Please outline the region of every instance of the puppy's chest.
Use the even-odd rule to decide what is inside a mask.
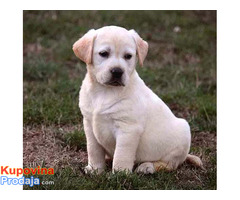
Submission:
[[[95,113],[93,115],[92,122],[93,132],[99,144],[101,144],[111,156],[113,155],[115,147],[116,141],[116,135],[118,128],[115,123],[115,122],[111,116],[107,114],[101,115],[103,114]]]
[[[102,97],[94,97],[88,96],[90,97],[84,99],[80,98],[80,103],[79,103],[83,116],[91,121],[92,123],[93,132],[97,140],[107,151],[110,155],[113,154],[115,148],[116,138],[116,133],[118,132],[119,128],[118,121],[123,119],[123,114],[125,109],[122,106],[121,98],[120,100],[114,100],[110,98]]]
[[[82,113],[86,118],[92,119],[94,115],[98,115],[98,117],[103,118],[107,117],[108,119],[111,118],[115,118],[118,114],[117,118],[121,112],[127,110],[128,105],[127,107],[128,102],[125,100],[128,99],[124,96],[120,95],[116,92],[105,90],[101,90],[93,89],[91,90],[86,90],[80,91],[79,105]]]
[[[111,100],[104,96],[102,97],[93,97],[89,95],[88,97],[82,98],[80,96],[79,102],[79,106],[84,117],[85,117],[92,120],[94,116],[94,115],[98,115],[98,117],[103,118],[109,118],[119,111],[119,109],[114,106],[114,105],[116,101]]]

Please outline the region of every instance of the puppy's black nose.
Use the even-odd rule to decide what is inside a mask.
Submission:
[[[111,68],[111,73],[113,78],[121,78],[122,74],[123,74],[123,70],[121,68],[117,67],[116,67],[112,69]]]

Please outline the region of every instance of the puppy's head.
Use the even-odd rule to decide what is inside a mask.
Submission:
[[[114,26],[108,26],[95,30],[91,30],[76,42],[74,43],[73,48],[75,55],[88,65],[88,71],[95,80],[99,83],[103,85],[110,86],[123,86],[127,85],[135,68],[138,56],[140,65],[143,65],[143,62],[147,54],[148,48],[148,44],[143,40],[140,37],[133,29],[129,31],[123,28]]]

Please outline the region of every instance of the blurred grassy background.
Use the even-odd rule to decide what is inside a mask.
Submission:
[[[135,29],[149,44],[149,52],[143,67],[137,67],[137,71],[148,86],[172,109],[176,116],[186,118],[190,124],[193,136],[193,145],[190,151],[207,156],[205,161],[212,170],[202,174],[202,180],[200,185],[193,185],[184,189],[216,189],[216,183],[216,134],[216,11],[211,11],[23,11],[23,18],[24,22],[23,27],[24,55],[23,71],[24,77],[24,104],[23,109],[24,127],[52,126],[50,127],[74,126],[80,124],[82,119],[78,106],[78,95],[80,86],[86,72],[85,64],[77,59],[72,51],[72,45],[76,40],[90,29],[96,29],[106,25],[113,25],[122,26],[128,29]],[[69,141],[74,141],[77,132],[73,130],[73,137],[67,133]],[[173,183],[170,188],[183,188],[177,184]],[[156,185],[152,188],[156,189]]]

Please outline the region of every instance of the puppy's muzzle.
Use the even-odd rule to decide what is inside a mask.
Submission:
[[[118,67],[114,67],[116,68],[112,68],[110,71],[111,75],[111,80],[108,82],[107,83],[108,85],[117,86],[124,86],[124,85],[122,81],[122,76],[124,72],[121,68]]]

